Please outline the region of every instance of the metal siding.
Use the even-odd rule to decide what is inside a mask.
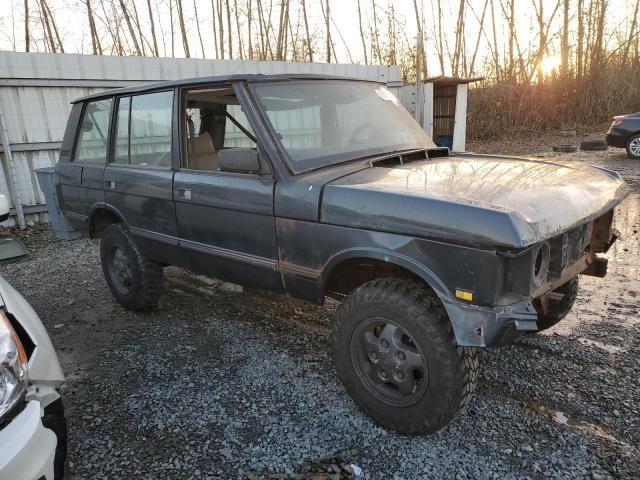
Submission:
[[[311,73],[347,76],[396,84],[401,81],[399,66],[373,66],[309,63],[274,62],[127,57],[65,54],[0,52],[0,98],[5,114],[5,120],[11,145],[61,142],[71,106],[70,102],[74,99],[107,89],[106,85],[120,86],[123,82],[129,84],[212,75],[228,75],[242,73],[280,74],[285,73]],[[28,206],[44,204],[44,197],[35,178],[33,169],[50,166],[57,161],[58,149],[13,152],[16,166],[16,192],[21,205]],[[5,174],[4,157],[3,166],[0,170],[0,192],[10,200]],[[28,221],[37,221],[47,216],[29,215]],[[11,218],[7,223],[14,224]]]

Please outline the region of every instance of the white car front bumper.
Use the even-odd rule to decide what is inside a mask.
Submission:
[[[10,423],[0,430],[0,480],[39,480],[43,478],[47,480],[54,480],[54,460],[57,442],[55,432],[44,427],[42,423],[40,405],[39,401],[30,401],[23,410]]]

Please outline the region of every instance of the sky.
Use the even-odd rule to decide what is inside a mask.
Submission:
[[[330,0],[331,5],[333,38],[338,59],[342,63],[360,63],[364,60],[358,25],[357,0]],[[90,53],[90,39],[86,13],[85,0],[47,0],[57,22],[66,52],[81,53]],[[205,57],[214,58],[211,15],[211,0],[183,0],[192,56],[201,58],[202,54],[198,40],[193,5],[198,7],[199,23],[205,43]],[[11,50],[16,49],[24,52],[23,0],[0,0],[0,49]],[[399,33],[414,46],[417,33],[413,0],[376,0],[378,14],[382,14],[392,7]],[[527,45],[530,38],[536,35],[535,16],[531,0],[516,0],[518,27],[518,36],[522,45]],[[434,27],[431,5],[437,4],[437,0],[417,0],[424,17],[423,22],[427,39],[427,63],[430,71],[440,70],[433,47]],[[158,31],[159,42],[162,43],[161,32],[165,34],[165,52],[170,57],[171,51],[168,35],[170,24],[167,5],[169,0],[151,0],[156,21],[160,20]],[[485,0],[467,0],[466,43],[473,45],[478,34],[478,22],[474,15],[480,16]],[[609,17],[612,25],[623,24],[631,14],[630,3],[634,0],[609,0]],[[319,0],[307,0],[307,6],[312,33],[324,36],[324,22]],[[458,1],[442,0],[445,20],[444,30],[451,32],[455,26],[458,5]],[[361,0],[365,22],[373,22],[371,0]],[[135,0],[141,18],[147,19],[147,0]],[[176,56],[183,56],[178,30],[176,25]],[[552,11],[558,0],[543,0],[546,12]],[[300,4],[299,0],[290,0],[291,15],[295,16]],[[489,54],[484,45],[479,52],[480,58]],[[277,23],[278,8],[274,8],[274,23]],[[558,11],[555,22],[558,26],[562,16]],[[498,28],[498,39],[504,38],[502,29]],[[35,0],[30,0],[32,12],[35,8]],[[386,21],[386,15],[380,15],[380,21]],[[279,5],[279,0],[274,0],[274,6]],[[246,18],[241,16],[241,23],[246,22]],[[497,9],[501,0],[495,0]],[[555,56],[553,50],[548,55]],[[320,41],[317,46],[322,50]],[[554,25],[549,31],[554,32]],[[242,5],[246,0],[239,1]]]

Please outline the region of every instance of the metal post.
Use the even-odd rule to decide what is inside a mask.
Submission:
[[[421,64],[423,56],[423,36],[421,30],[417,33],[416,56],[416,89],[415,100],[416,104],[415,117],[416,121],[424,128],[423,121],[423,103],[422,96],[423,98],[422,71],[422,66]]]
[[[1,101],[0,104],[0,129],[2,132],[2,138],[3,152],[7,167],[7,183],[11,199],[16,211],[18,218],[20,229],[25,229],[26,225],[24,214],[21,203],[20,204],[14,182],[15,174],[15,168],[8,134],[4,120],[4,114]]]

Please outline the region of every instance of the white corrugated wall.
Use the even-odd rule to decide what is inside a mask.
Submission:
[[[19,202],[23,205],[28,222],[37,222],[47,217],[37,215],[45,202],[33,169],[54,165],[57,160],[59,145],[62,139],[72,100],[101,90],[135,84],[203,76],[254,73],[271,74],[294,73],[312,73],[353,77],[384,82],[393,87],[401,86],[399,66],[374,66],[335,64],[184,59],[102,56],[62,54],[0,52],[0,99],[15,165],[14,181]],[[10,199],[7,181],[7,162],[3,154],[0,172],[0,192]],[[13,224],[13,217],[6,223]]]

